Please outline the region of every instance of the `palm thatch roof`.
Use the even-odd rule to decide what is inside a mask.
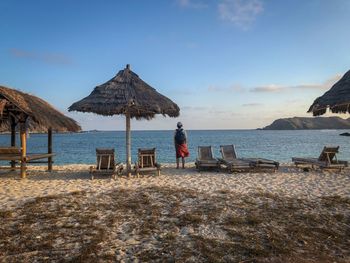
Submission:
[[[338,82],[334,84],[330,90],[320,97],[317,98],[309,108],[308,112],[312,112],[314,116],[322,115],[322,114],[326,113],[327,108],[329,108],[331,112],[336,113],[346,113],[346,112],[350,113],[350,69]]]
[[[59,112],[55,108],[45,101],[37,97],[17,90],[2,86],[0,86],[0,121],[1,125],[8,125],[11,116],[18,119],[23,115],[27,117],[27,121],[30,127],[40,127],[40,129],[47,128],[52,128],[52,130],[62,132],[76,132],[81,130],[81,127],[72,119]]]
[[[125,114],[125,110],[129,106],[130,117],[138,119],[152,119],[157,114],[167,115],[171,117],[175,117],[179,116],[179,107],[167,97],[159,93],[153,88],[142,80],[138,75],[131,71],[130,67],[128,64],[124,70],[120,70],[116,76],[105,83],[94,88],[90,95],[77,102],[76,102],[69,107],[69,111],[73,111],[90,112],[106,116]]]

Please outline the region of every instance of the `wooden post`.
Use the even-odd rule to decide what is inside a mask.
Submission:
[[[51,126],[48,130],[48,154],[51,154],[52,152],[52,130]],[[49,158],[48,156],[48,171],[50,172],[52,171],[52,167],[53,159],[51,155]]]
[[[21,121],[23,122],[20,122],[20,132],[21,148],[21,178],[26,178],[26,131],[25,122]]]
[[[16,146],[16,122],[14,117],[12,116],[10,117],[11,127],[11,146],[14,147]],[[16,163],[13,159],[13,161],[11,161],[11,170],[15,170]]]
[[[130,122],[130,113],[128,109],[126,112],[126,158],[127,174],[128,178],[131,174],[131,139]]]

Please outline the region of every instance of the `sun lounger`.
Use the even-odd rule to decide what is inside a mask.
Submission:
[[[137,177],[139,177],[140,173],[147,172],[151,172],[155,171],[156,175],[160,176],[161,165],[156,162],[156,148],[151,148],[153,149],[138,149],[138,161],[135,165],[135,169]]]
[[[111,175],[113,179],[116,179],[116,176],[120,174],[123,169],[123,166],[119,163],[115,163],[115,153],[114,149],[101,149],[97,148],[96,151],[97,163],[96,167],[90,166],[90,171],[91,179],[94,179],[95,175]]]
[[[279,162],[276,161],[263,158],[241,158],[244,160],[250,161],[252,164],[254,168],[263,169],[267,169],[278,170],[279,166]]]
[[[346,161],[341,161],[337,160],[337,156],[336,155],[339,151],[339,146],[335,147],[329,147],[325,146],[322,151],[319,157],[317,158],[311,158],[293,157],[292,160],[295,164],[297,166],[301,165],[302,166],[308,166],[312,168],[318,167],[322,169],[337,169],[341,170],[348,166],[348,162]]]
[[[222,157],[223,158],[218,158],[221,164],[225,166],[230,172],[239,171],[243,171],[252,170],[253,168],[250,161],[239,159],[237,157],[234,145],[222,145],[220,146],[220,150]]]
[[[271,169],[275,171],[279,168],[279,163],[273,160],[266,159],[262,158],[237,158],[237,156],[234,145],[221,145],[220,147],[220,151],[222,156],[223,157],[219,159],[221,163],[221,164],[225,165],[231,172],[236,171],[251,170],[264,169]]]
[[[200,170],[203,168],[215,168],[219,169],[220,165],[220,163],[218,159],[214,158],[214,155],[211,146],[198,146],[198,155],[195,164],[197,169]]]

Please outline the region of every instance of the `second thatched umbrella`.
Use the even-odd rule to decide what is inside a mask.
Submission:
[[[332,88],[323,95],[317,98],[309,108],[308,112],[312,112],[314,116],[323,115],[326,111],[328,107],[332,113],[346,113],[346,112],[350,113],[350,69],[339,81],[332,86]]]
[[[153,88],[143,81],[138,75],[131,71],[130,67],[128,64],[124,70],[120,70],[116,76],[102,85],[98,86],[92,91],[90,95],[79,101],[72,104],[68,110],[71,111],[90,112],[105,116],[120,115],[126,115],[126,139],[127,173],[130,174],[131,168],[131,145],[130,118],[151,120],[157,114],[167,115],[171,117],[175,117],[179,116],[180,108],[168,98],[159,93]]]

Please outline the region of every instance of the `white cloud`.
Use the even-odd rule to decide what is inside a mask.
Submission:
[[[186,7],[190,5],[190,0],[177,0],[178,5],[184,7]]]
[[[263,104],[259,103],[246,103],[241,105],[244,107],[254,107],[263,106]]]
[[[273,84],[268,85],[264,86],[261,86],[250,89],[251,92],[260,92],[269,93],[282,92],[300,90],[326,90],[332,87],[342,76],[343,75],[338,74],[334,76],[321,83],[315,83],[303,84],[286,86]]]
[[[11,55],[17,58],[34,60],[43,62],[47,64],[51,64],[68,65],[72,64],[72,60],[68,57],[64,55],[55,53],[50,53],[36,52],[30,51],[14,48],[13,48],[9,50],[9,51]]]
[[[275,92],[280,92],[285,90],[285,88],[286,87],[282,86],[272,84],[270,85],[258,87],[256,87],[250,90],[253,92],[264,92],[268,93]]]
[[[190,0],[176,0],[177,5],[178,5],[183,8],[189,8],[198,9],[207,8],[208,6],[207,4],[201,1],[197,0],[198,1]]]
[[[244,92],[245,90],[242,86],[238,84],[235,84],[228,87],[222,87],[214,85],[210,85],[207,90],[210,92],[228,92],[233,93]]]
[[[342,76],[341,74],[337,74],[332,77],[328,79],[322,83],[318,84],[301,84],[293,87],[292,85],[290,88],[299,89],[312,89],[325,90],[330,88],[338,81],[339,81]]]
[[[237,27],[245,30],[249,28],[259,14],[263,12],[264,8],[263,7],[263,2],[260,0],[223,0],[218,6],[219,15],[222,20],[227,21],[233,23]]]
[[[204,111],[209,109],[209,107],[195,106],[183,106],[182,105],[181,110],[186,111]]]

